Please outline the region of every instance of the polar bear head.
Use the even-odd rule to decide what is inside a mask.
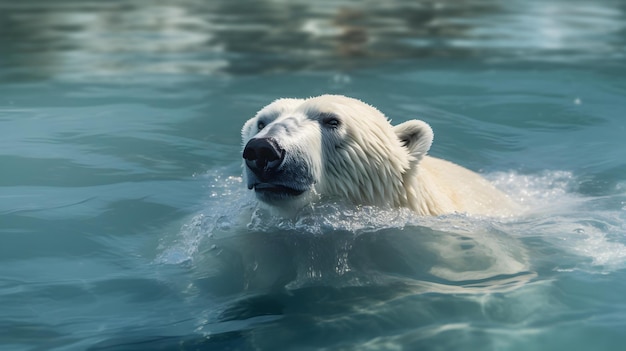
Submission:
[[[274,207],[293,210],[313,201],[325,198],[343,199],[357,205],[370,205],[399,207],[407,205],[414,189],[412,184],[419,163],[431,146],[433,139],[433,132],[427,124],[418,120],[411,120],[393,127],[384,115],[375,108],[356,99],[337,95],[323,95],[307,99],[279,99],[260,110],[255,116],[246,122],[242,129],[244,168],[244,180],[249,188],[254,190],[258,199]]]

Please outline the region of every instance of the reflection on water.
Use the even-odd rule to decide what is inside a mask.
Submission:
[[[55,1],[3,2],[0,6],[0,57],[4,69],[11,67],[9,71],[0,71],[0,75],[10,79],[49,77],[79,78],[143,73],[242,74],[313,69],[348,69],[392,59],[413,59],[435,57],[471,57],[490,60],[550,60],[565,61],[624,56],[626,44],[626,5],[620,2],[602,1],[573,4],[569,1],[498,1],[494,0],[472,1],[397,1],[391,3],[369,0],[356,3],[344,1],[215,1],[183,0],[147,4],[140,1],[91,2],[63,0]]]

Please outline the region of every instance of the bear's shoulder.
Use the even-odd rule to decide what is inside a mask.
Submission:
[[[441,201],[444,207],[454,208],[454,212],[462,212],[480,215],[497,216],[508,216],[519,212],[519,206],[513,200],[480,175],[468,169],[449,161],[429,156],[425,156],[419,164],[418,181],[424,188],[431,192],[433,196]]]

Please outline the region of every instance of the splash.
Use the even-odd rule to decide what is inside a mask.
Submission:
[[[626,268],[626,214],[624,205],[626,198],[622,185],[618,184],[613,195],[596,197],[584,196],[576,192],[579,181],[571,172],[561,171],[545,171],[536,175],[529,175],[510,172],[489,173],[488,178],[498,187],[518,202],[524,205],[527,211],[524,215],[508,224],[504,230],[526,241],[538,238],[553,251],[561,252],[564,258],[555,264],[554,270],[561,271],[582,270],[587,272],[604,274],[621,269]]]
[[[269,232],[277,229],[296,232],[309,235],[323,235],[338,231],[350,232],[356,235],[363,233],[376,231],[381,229],[402,228],[416,221],[419,217],[407,209],[386,209],[369,206],[353,206],[340,202],[331,202],[329,203],[315,204],[302,209],[294,218],[284,218],[273,216],[269,211],[262,209],[256,209],[253,213],[247,228],[253,231]]]
[[[241,216],[251,212],[254,205],[254,200],[247,192],[243,191],[242,178],[237,176],[228,175],[229,170],[218,169],[199,176],[207,182],[208,196],[202,209],[183,223],[177,235],[173,237],[166,236],[161,242],[159,246],[160,253],[156,259],[157,263],[170,264],[177,264],[190,263],[199,252],[206,248],[207,242],[219,233],[224,235],[239,227],[242,221]]]
[[[574,176],[571,172],[563,171],[544,171],[538,174],[522,174],[514,172],[496,172],[486,175],[486,178],[491,181],[494,185],[508,195],[515,201],[523,206],[530,213],[540,213],[550,208],[561,207],[567,207],[574,203],[578,203],[580,199],[574,194],[576,181]]]
[[[570,171],[545,171],[538,174],[522,174],[514,172],[496,172],[485,176],[528,210],[521,217],[505,219],[481,218],[458,214],[436,217],[420,217],[405,209],[384,209],[368,206],[351,206],[339,202],[310,205],[293,218],[280,218],[257,206],[253,195],[243,186],[241,177],[229,175],[233,170],[216,170],[201,176],[207,181],[207,198],[203,209],[183,223],[178,233],[162,241],[157,262],[169,264],[181,264],[193,262],[212,251],[221,251],[221,240],[233,237],[243,237],[252,233],[267,235],[282,233],[287,241],[291,237],[310,238],[292,245],[314,245],[306,241],[313,237],[343,236],[344,254],[343,263],[337,258],[336,269],[347,273],[350,269],[345,257],[359,236],[375,233],[396,233],[404,231],[404,235],[422,235],[421,240],[426,240],[422,227],[437,231],[439,236],[448,238],[450,242],[432,241],[432,251],[457,258],[459,264],[472,264],[460,259],[463,250],[475,260],[476,266],[472,274],[480,278],[480,261],[491,260],[510,273],[527,269],[525,262],[544,259],[532,249],[524,251],[524,245],[538,239],[553,251],[562,253],[567,259],[554,264],[553,270],[579,269],[603,273],[626,267],[626,220],[624,212],[624,195],[600,198],[585,197],[576,193],[578,181]],[[461,280],[469,275],[467,271],[458,273],[444,264],[432,268],[431,272],[450,280]],[[464,240],[472,241],[470,246]]]

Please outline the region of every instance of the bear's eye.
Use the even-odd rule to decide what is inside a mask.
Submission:
[[[257,126],[257,127],[259,131],[263,129],[266,125],[265,122],[261,121],[258,121]]]
[[[321,120],[324,126],[328,128],[335,128],[339,127],[341,123],[339,119],[336,115],[328,113],[326,113],[321,115]]]

